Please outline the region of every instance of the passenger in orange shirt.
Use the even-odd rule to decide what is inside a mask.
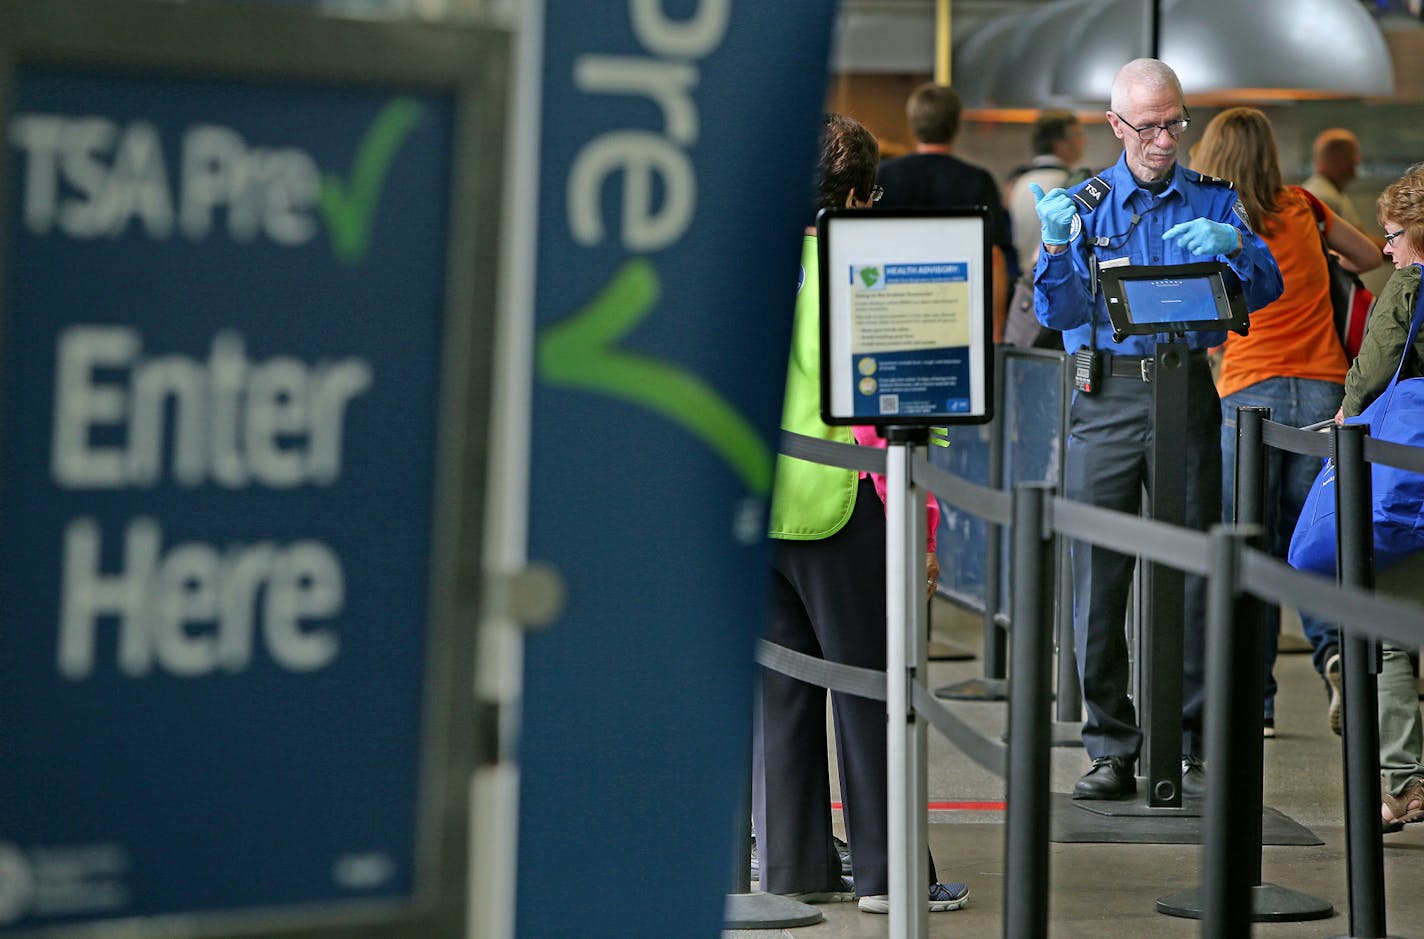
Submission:
[[[1191,152],[1193,170],[1233,181],[1254,229],[1264,238],[1281,271],[1285,289],[1278,300],[1252,314],[1249,335],[1228,334],[1216,383],[1222,407],[1223,511],[1225,522],[1233,521],[1237,407],[1247,405],[1270,407],[1272,421],[1301,427],[1332,418],[1341,399],[1348,362],[1334,325],[1327,267],[1311,198],[1303,189],[1283,186],[1277,147],[1268,118],[1258,109],[1236,107],[1219,113]],[[1267,448],[1266,539],[1271,553],[1284,559],[1304,500],[1319,469],[1319,459]],[[1370,237],[1317,201],[1324,218],[1325,241],[1347,269],[1360,273],[1377,267],[1384,259]],[[1302,612],[1302,627],[1313,648],[1313,663],[1326,682],[1330,696],[1329,719],[1334,733],[1340,733],[1338,633],[1335,626]],[[1265,734],[1273,737],[1277,629],[1267,636]]]

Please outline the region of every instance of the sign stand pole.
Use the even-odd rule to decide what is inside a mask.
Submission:
[[[927,723],[919,719],[913,704],[912,687],[918,675],[923,675],[927,666],[926,632],[927,605],[920,600],[928,582],[925,558],[925,491],[912,486],[910,468],[914,447],[928,444],[927,428],[887,427],[884,432],[888,442],[886,457],[886,578],[888,837],[890,936],[926,937],[928,928],[927,890],[929,881],[927,839]]]

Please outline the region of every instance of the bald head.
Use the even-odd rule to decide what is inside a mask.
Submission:
[[[1316,173],[1329,179],[1337,188],[1342,188],[1355,177],[1361,157],[1359,142],[1355,134],[1344,128],[1331,128],[1323,131],[1316,137],[1313,146],[1313,159]]]
[[[1115,136],[1123,142],[1125,164],[1139,183],[1154,183],[1171,175],[1176,162],[1178,139],[1188,117],[1177,76],[1166,64],[1157,59],[1139,58],[1128,63],[1119,70],[1112,84],[1111,109],[1105,114]]]
[[[1139,58],[1129,62],[1120,69],[1114,78],[1111,89],[1111,109],[1120,113],[1131,110],[1134,99],[1145,94],[1172,93],[1180,102],[1182,98],[1181,85],[1176,73],[1162,61],[1150,58]]]

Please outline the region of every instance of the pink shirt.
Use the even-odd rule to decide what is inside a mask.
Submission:
[[[938,521],[940,516],[940,508],[937,500],[932,493],[927,493],[927,552],[936,551]],[[885,449],[888,443],[872,426],[858,425],[852,428],[855,439],[859,445]],[[886,499],[887,481],[883,474],[872,474],[862,471],[860,477],[871,476],[876,491],[884,506]]]

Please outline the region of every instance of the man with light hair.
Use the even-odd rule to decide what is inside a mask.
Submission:
[[[1020,169],[1009,182],[1004,202],[1009,213],[1018,264],[1026,273],[1032,270],[1039,244],[1039,228],[1034,197],[1028,185],[1035,183],[1045,190],[1067,186],[1086,178],[1089,172],[1076,169],[1083,156],[1085,145],[1084,129],[1075,113],[1065,109],[1044,109],[1037,115],[1031,138],[1033,153],[1032,163]]]
[[[1142,488],[1151,483],[1154,428],[1153,377],[1158,342],[1171,334],[1131,335],[1115,339],[1098,270],[1119,265],[1177,265],[1214,261],[1224,263],[1241,281],[1249,311],[1262,308],[1282,294],[1282,276],[1266,244],[1251,230],[1245,209],[1230,183],[1183,168],[1177,161],[1178,141],[1191,123],[1177,76],[1163,61],[1139,58],[1122,67],[1113,82],[1108,122],[1124,151],[1114,166],[1070,189],[1035,190],[1042,246],[1035,270],[1035,312],[1042,325],[1063,331],[1065,350],[1079,360],[1080,380],[1070,408],[1064,487],[1067,498],[1133,515],[1140,513]],[[1081,736],[1093,766],[1075,785],[1073,799],[1123,799],[1136,793],[1134,768],[1144,739],[1129,691],[1131,667],[1124,626],[1135,559],[1104,547],[1075,542],[1072,547],[1075,646],[1086,714]],[[1220,405],[1205,353],[1225,340],[1224,330],[1187,332],[1187,400],[1178,430],[1185,438],[1185,464],[1171,469],[1184,477],[1186,525],[1202,531],[1221,520]],[[1205,580],[1199,576],[1186,577],[1182,648],[1154,650],[1182,661],[1182,793],[1199,796],[1205,789],[1203,734]],[[1154,748],[1175,746],[1171,741],[1153,741]]]
[[[1313,142],[1313,157],[1314,173],[1301,185],[1324,203],[1337,215],[1368,234],[1373,228],[1363,224],[1343,189],[1356,177],[1361,158],[1361,150],[1357,136],[1345,128],[1329,128],[1319,133]],[[1383,240],[1370,235],[1383,248]]]

